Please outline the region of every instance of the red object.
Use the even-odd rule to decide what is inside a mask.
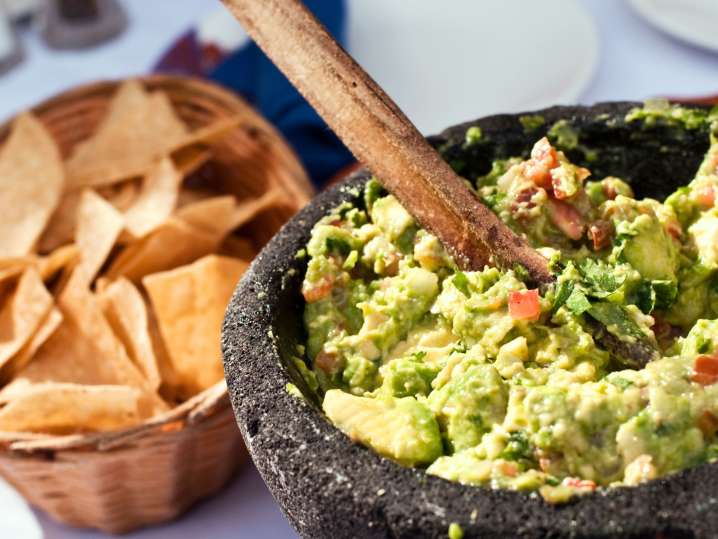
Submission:
[[[537,288],[523,291],[513,291],[509,293],[508,306],[510,316],[515,320],[526,320],[537,321],[540,315],[539,294]]]
[[[614,200],[616,198],[617,194],[616,189],[615,191],[615,186],[610,183],[603,183],[602,188],[603,193],[606,198],[610,200]]]
[[[315,365],[327,374],[331,374],[335,372],[337,365],[337,361],[338,359],[336,353],[329,353],[322,350],[317,355],[314,360]]]
[[[526,177],[532,180],[537,186],[542,187],[548,190],[552,189],[552,180],[550,170],[558,166],[558,159],[556,151],[550,144],[546,136],[535,144],[532,150],[530,159],[525,164],[525,173]]]
[[[701,385],[710,385],[718,381],[718,356],[699,355],[695,360],[693,372],[691,380]]]
[[[699,204],[705,208],[710,208],[714,206],[715,202],[715,190],[713,186],[705,186],[695,191],[696,199]]]
[[[671,221],[665,224],[667,233],[677,240],[678,240],[682,237],[682,228],[680,224],[676,221]]]
[[[548,199],[547,204],[550,219],[556,227],[568,237],[573,240],[579,240],[583,235],[585,224],[583,218],[576,208],[569,204],[563,201],[554,199]]]
[[[702,432],[707,440],[712,440],[715,436],[718,429],[718,419],[711,412],[706,410],[699,418],[697,422],[697,426]]]
[[[309,304],[323,299],[329,295],[333,288],[333,280],[326,277],[319,281],[316,285],[310,288],[304,288],[302,292],[305,299]]]
[[[514,213],[524,210],[529,210],[537,205],[532,200],[533,196],[539,192],[538,187],[528,187],[523,189],[517,193],[512,203],[511,208]]]
[[[613,228],[610,222],[599,220],[590,225],[588,231],[589,238],[592,240],[594,250],[598,251],[606,247],[610,244],[611,235],[613,231]]]
[[[593,490],[597,489],[596,488],[596,483],[591,480],[583,480],[578,478],[572,477],[568,477],[563,480],[562,485],[577,488],[585,488]]]

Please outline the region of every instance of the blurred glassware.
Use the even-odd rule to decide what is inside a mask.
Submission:
[[[718,52],[718,0],[631,0],[630,4],[638,16],[653,26],[675,38],[692,45]]]
[[[42,13],[42,34],[49,47],[59,49],[80,49],[95,46],[118,36],[126,27],[128,22],[125,11],[116,0],[48,0]]]
[[[41,8],[42,0],[0,0],[0,4],[4,6],[6,14],[11,20],[16,21],[29,17],[36,13]]]
[[[3,74],[19,63],[23,57],[22,48],[18,40],[13,26],[9,17],[6,13],[4,4],[0,2],[0,74]]]

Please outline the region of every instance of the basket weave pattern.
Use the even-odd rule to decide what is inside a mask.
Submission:
[[[171,410],[139,426],[117,432],[60,436],[0,433],[0,474],[16,487],[31,503],[59,521],[73,526],[96,528],[112,533],[124,533],[143,526],[163,522],[180,514],[196,501],[219,490],[247,457],[228,399],[226,385],[222,381]],[[299,161],[275,130],[241,99],[214,84],[191,78],[161,75],[142,79],[147,89],[165,91],[181,119],[193,130],[226,118],[239,118],[238,126],[211,147],[210,174],[221,175],[237,197],[256,197],[271,190],[282,194],[281,203],[263,212],[242,230],[260,247],[290,217],[312,197],[313,190]],[[37,106],[33,111],[52,133],[64,156],[68,156],[74,145],[91,135],[105,113],[118,82],[100,82],[68,91]],[[6,124],[0,128],[0,141],[7,136],[10,127]]]

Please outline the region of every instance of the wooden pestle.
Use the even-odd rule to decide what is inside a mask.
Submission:
[[[462,268],[480,271],[489,261],[490,254],[504,269],[522,265],[536,284],[548,283],[554,280],[548,269],[547,260],[499,219],[491,210],[484,206],[464,182],[441,158],[381,87],[350,57],[299,0],[222,0],[259,46],[289,79],[359,160],[369,168],[425,229],[436,235]]]

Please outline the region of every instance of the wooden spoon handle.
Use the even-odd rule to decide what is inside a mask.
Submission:
[[[511,230],[480,202],[465,184],[441,158],[381,87],[350,57],[299,0],[222,0],[260,47],[303,95],[358,159],[368,167],[391,193],[395,195],[420,224],[436,235],[461,266],[468,269],[482,269],[491,253],[503,266],[523,265],[535,282],[544,283],[552,280],[546,260]]]

